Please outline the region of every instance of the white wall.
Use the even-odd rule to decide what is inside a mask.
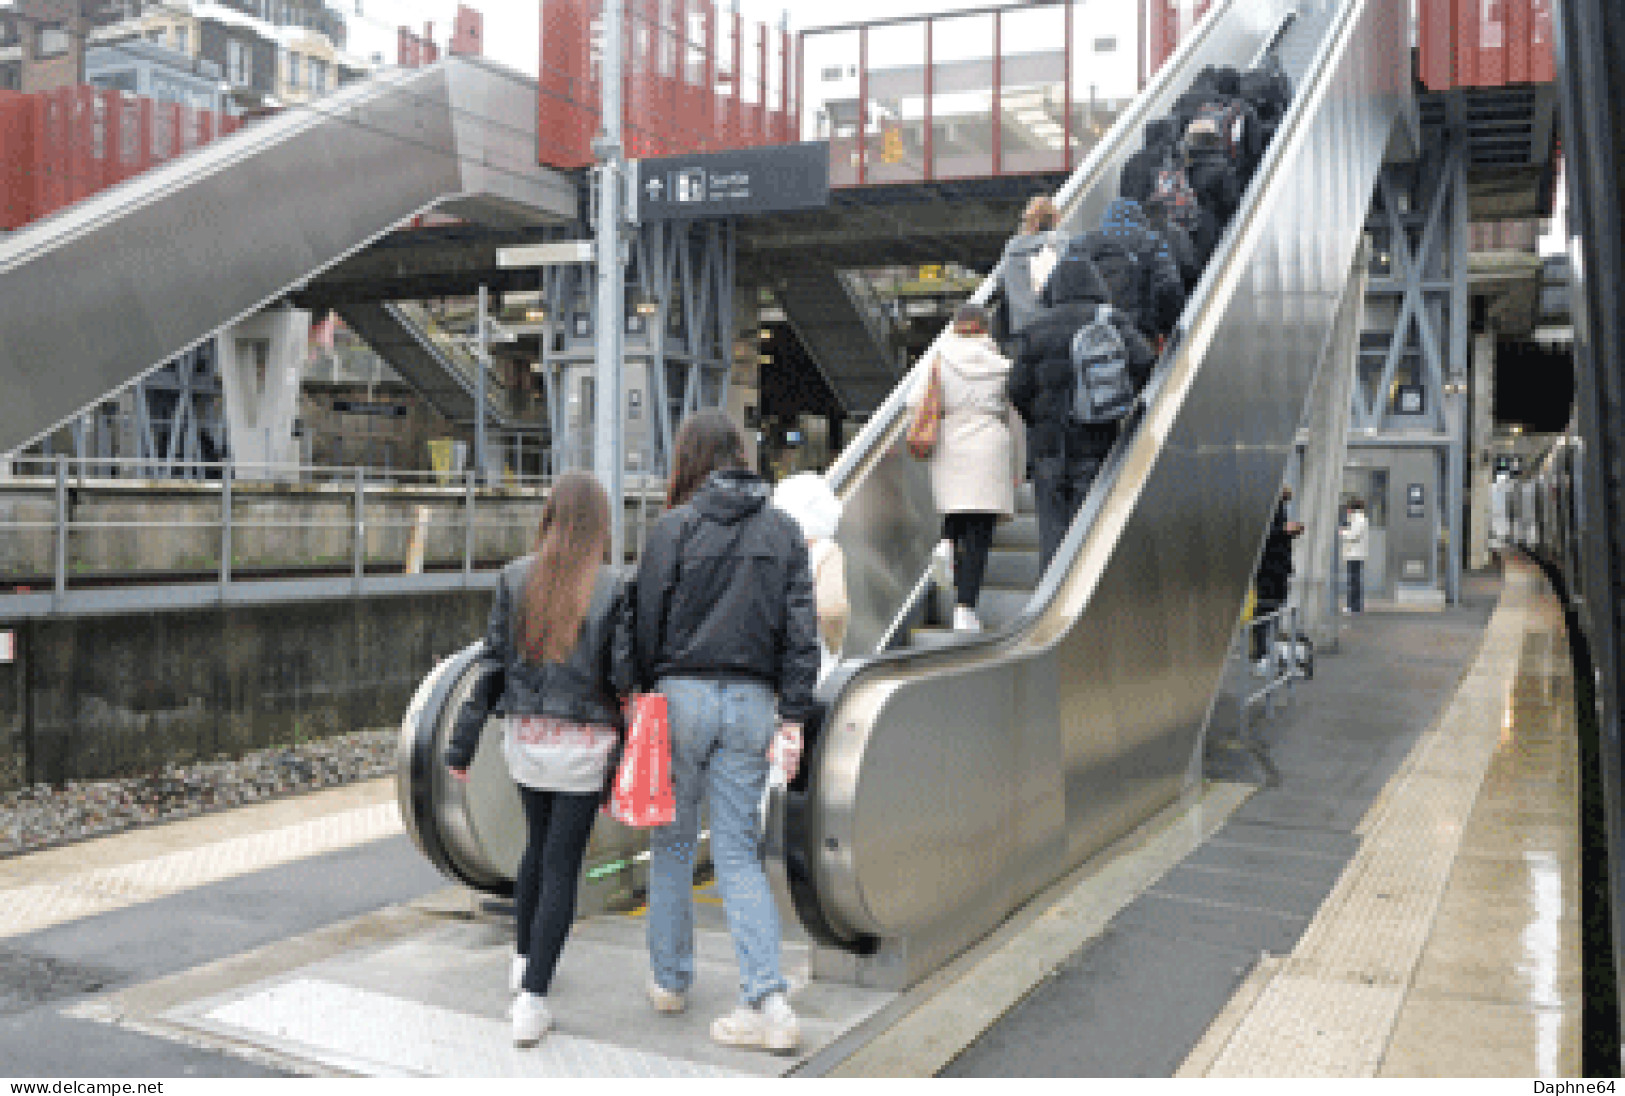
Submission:
[[[271,308],[227,329],[217,336],[217,351],[224,396],[224,408],[233,459],[240,465],[297,465],[301,456],[292,431],[298,408],[301,370],[307,355],[311,316],[309,312],[288,308]],[[267,476],[270,470],[250,467],[241,471],[245,479]],[[265,343],[264,373],[259,369],[259,356],[250,343]]]

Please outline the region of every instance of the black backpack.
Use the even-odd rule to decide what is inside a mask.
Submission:
[[[1089,234],[1084,239],[1086,253],[1095,266],[1109,290],[1111,304],[1120,310],[1138,315],[1144,310],[1148,302],[1144,300],[1146,273],[1139,255],[1129,240],[1100,230]]]
[[[1103,304],[1098,306],[1094,317],[1079,328],[1071,340],[1070,357],[1074,372],[1074,388],[1069,417],[1073,424],[1098,426],[1117,422],[1128,412],[1136,395],[1129,369],[1129,351],[1127,342],[1113,321],[1114,312],[1111,306]]]
[[[1199,200],[1184,167],[1174,155],[1169,155],[1157,172],[1146,205],[1161,208],[1170,223],[1188,233],[1196,233],[1200,220]]]

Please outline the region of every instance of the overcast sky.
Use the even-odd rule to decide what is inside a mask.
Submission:
[[[350,22],[350,51],[365,57],[379,52],[389,64],[395,61],[396,27],[404,24],[420,30],[425,21],[434,20],[436,40],[444,44],[458,0],[329,0]],[[776,22],[782,13],[789,12],[792,30],[903,15],[988,6],[991,0],[791,0],[777,3],[758,0],[741,0],[741,10],[747,18]],[[540,0],[475,0],[470,5],[484,11],[487,54],[532,75],[538,72]],[[1128,0],[1088,0],[1102,6],[1124,3]]]

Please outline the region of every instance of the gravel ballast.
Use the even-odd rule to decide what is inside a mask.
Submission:
[[[12,856],[138,827],[389,775],[395,770],[398,730],[376,728],[289,746],[266,748],[235,759],[224,758],[182,766],[167,766],[157,773],[103,781],[70,782],[60,787],[42,784],[0,794],[0,857]]]

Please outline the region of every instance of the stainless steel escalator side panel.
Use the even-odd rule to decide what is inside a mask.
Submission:
[[[1158,378],[1144,420],[1091,500],[1092,518],[1077,522],[1026,615],[1008,632],[976,644],[881,657],[851,673],[835,700],[818,750],[812,839],[820,904],[837,931],[852,937],[927,938],[948,931],[973,940],[1026,897],[1181,795],[1325,337],[1329,334],[1392,124],[1410,92],[1402,0],[1346,0],[1225,241],[1186,311],[1184,338]],[[868,491],[883,460],[851,487]]]
[[[441,873],[476,890],[498,895],[511,895],[527,838],[527,826],[517,787],[504,760],[500,725],[488,723],[471,763],[467,784],[452,779],[444,761],[458,712],[474,684],[474,660],[483,644],[475,642],[441,662],[420,684],[403,717],[396,755],[397,800],[404,827],[415,845]],[[595,824],[583,860],[587,872],[629,873],[634,859],[648,848],[647,834],[602,817]]]
[[[535,162],[535,83],[483,60],[454,59],[436,66],[347,88],[309,108],[295,108],[175,159],[0,240],[0,380],[9,396],[0,410],[0,453],[11,452],[242,317],[248,316],[393,229],[400,221],[448,199],[509,209],[527,205],[537,222],[574,220],[578,205],[573,182]],[[528,146],[508,130],[532,133]]]
[[[906,426],[905,405],[920,364],[931,357],[928,350],[841,454],[829,472],[831,486],[843,501],[843,519],[836,538],[845,552],[851,613],[844,651],[850,656],[871,655],[890,630],[926,565],[931,548],[939,538],[926,467],[909,457],[901,442]],[[1071,231],[1097,223],[1116,192],[1122,164],[1141,146],[1144,124],[1168,112],[1202,67],[1213,64],[1246,65],[1296,7],[1291,0],[1232,0],[1216,5],[1120,117],[1058,193],[1063,226]],[[995,270],[972,299],[983,304],[993,297],[999,275]]]

